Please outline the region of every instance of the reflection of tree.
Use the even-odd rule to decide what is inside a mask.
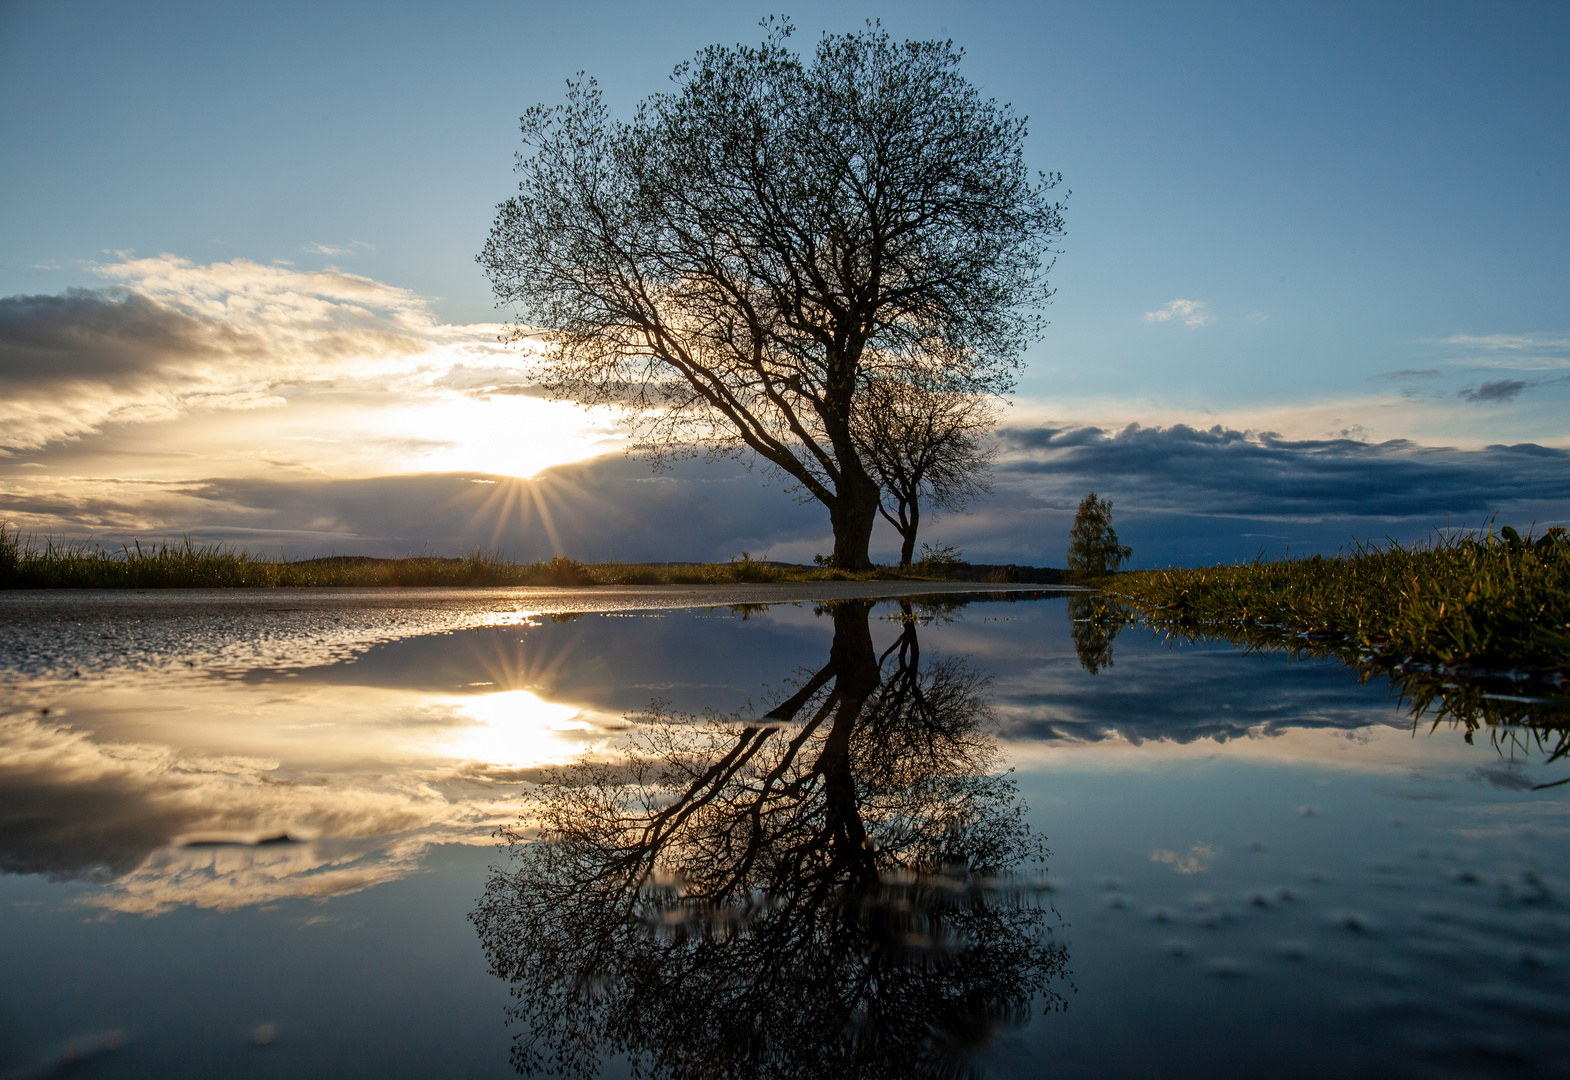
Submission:
[[[1472,743],[1478,730],[1486,730],[1494,747],[1507,757],[1542,755],[1544,764],[1570,760],[1570,688],[1561,672],[1535,673],[1514,668],[1498,669],[1465,663],[1437,663],[1372,651],[1367,643],[1347,635],[1326,632],[1304,633],[1295,628],[1258,620],[1236,623],[1213,621],[1198,624],[1186,614],[1145,611],[1138,618],[1143,625],[1175,641],[1225,641],[1250,653],[1285,653],[1294,659],[1335,658],[1352,671],[1360,684],[1387,678],[1392,692],[1408,706],[1415,729],[1426,720],[1434,729],[1443,724],[1461,728],[1466,742]],[[1570,783],[1570,777],[1537,786],[1553,788]]]
[[[905,606],[902,633],[881,658],[873,648],[866,601],[837,605],[830,661],[784,701],[754,722],[649,714],[625,763],[570,765],[547,777],[534,810],[543,843],[514,842],[515,869],[494,876],[474,917],[494,973],[515,983],[515,1017],[524,1024],[513,1053],[519,1071],[593,1075],[603,1054],[625,1054],[651,1075],[675,1077],[955,1075],[998,1025],[1024,1018],[1037,994],[1056,1005],[1049,987],[1066,960],[1050,938],[1050,907],[1006,877],[1046,854],[1026,828],[1012,781],[994,773],[996,750],[983,730],[989,680],[957,660],[922,665],[916,620]]]
[[[1077,656],[1083,668],[1093,675],[1102,669],[1113,667],[1113,643],[1117,635],[1127,622],[1127,613],[1121,606],[1098,593],[1079,593],[1068,596],[1066,604],[1071,634]]]

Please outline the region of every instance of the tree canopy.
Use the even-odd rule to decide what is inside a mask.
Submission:
[[[513,308],[519,334],[542,334],[548,346],[543,383],[557,397],[627,408],[641,448],[657,456],[691,450],[757,455],[829,510],[839,566],[864,567],[879,493],[850,432],[855,402],[877,382],[972,395],[1009,391],[1022,349],[1039,333],[1053,248],[1063,226],[1055,175],[1032,175],[1024,163],[1025,121],[1004,104],[983,98],[959,70],[962,52],[946,41],[895,41],[876,23],[860,33],[822,37],[809,61],[787,49],[790,23],[768,21],[768,37],[760,46],[710,47],[674,70],[672,90],[645,98],[628,121],[613,120],[593,78],[570,81],[565,103],[531,108],[522,118],[519,193],[501,205],[480,257],[500,304]]]

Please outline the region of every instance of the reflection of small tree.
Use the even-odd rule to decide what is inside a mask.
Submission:
[[[995,423],[988,399],[975,394],[934,392],[886,380],[871,384],[853,414],[852,432],[860,451],[883,491],[878,510],[902,537],[900,566],[909,567],[913,559],[923,500],[931,508],[959,513],[977,498],[992,494],[989,472],[996,452],[982,442]]]
[[[1127,613],[1121,606],[1099,594],[1076,594],[1068,597],[1066,605],[1071,635],[1079,661],[1084,669],[1094,676],[1103,668],[1113,667],[1113,645],[1115,638],[1127,622]]]
[[[640,1073],[672,1078],[956,1075],[966,1055],[1000,1024],[1024,1019],[1035,996],[1057,1001],[1047,984],[1062,971],[1066,956],[1042,935],[1049,912],[1033,891],[1001,887],[1000,877],[1045,855],[1024,824],[1012,780],[995,772],[995,745],[979,726],[988,718],[986,680],[960,661],[921,664],[916,615],[906,607],[898,640],[880,657],[873,650],[865,602],[838,606],[829,664],[757,721],[651,713],[641,718],[633,751],[625,762],[569,765],[545,777],[532,816],[542,839],[532,844],[512,833],[515,872],[495,874],[473,916],[494,973],[515,983],[514,1014],[525,1026],[513,1048],[521,1072],[592,1076],[605,1054],[626,1054]]]
[[[1068,570],[1079,579],[1089,579],[1117,572],[1122,563],[1132,557],[1131,547],[1121,545],[1112,524],[1112,502],[1101,499],[1093,491],[1079,505],[1071,530],[1067,556]]]

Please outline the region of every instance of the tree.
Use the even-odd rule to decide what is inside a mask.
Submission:
[[[930,507],[958,513],[976,498],[991,494],[989,471],[996,452],[982,442],[995,423],[987,398],[978,395],[929,391],[910,384],[880,381],[870,385],[857,402],[851,430],[858,449],[888,498],[880,499],[879,512],[896,528],[902,539],[900,565],[908,567],[913,561],[923,496]],[[890,513],[887,503],[892,502],[896,512]]]
[[[548,346],[542,383],[555,397],[626,408],[641,449],[657,459],[704,446],[710,453],[756,454],[829,509],[838,566],[865,568],[879,492],[850,435],[855,402],[876,381],[971,394],[1007,392],[1024,346],[1039,334],[1054,241],[1062,231],[1061,206],[1050,198],[1060,177],[1029,174],[1023,160],[1024,119],[979,93],[958,71],[962,53],[946,41],[895,42],[875,23],[859,34],[822,37],[810,62],[785,48],[791,25],[766,19],[768,38],[757,48],[711,46],[673,72],[674,90],[645,98],[628,122],[613,122],[593,79],[570,81],[564,105],[532,107],[522,118],[519,193],[501,205],[480,259],[501,306],[514,305],[519,337],[541,332]]]
[[[1132,557],[1132,548],[1121,545],[1112,524],[1112,502],[1100,499],[1093,491],[1079,505],[1071,530],[1067,555],[1068,569],[1078,578],[1085,579],[1116,573],[1122,563]]]

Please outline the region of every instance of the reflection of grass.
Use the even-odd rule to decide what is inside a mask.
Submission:
[[[1362,679],[1386,674],[1417,715],[1462,722],[1468,728],[1526,725],[1534,729],[1530,738],[1557,758],[1570,753],[1570,544],[1562,528],[1524,539],[1508,526],[1497,534],[1447,536],[1416,545],[1356,546],[1349,554],[1211,568],[1130,572],[1102,582],[1107,598],[1127,605],[1150,627],[1183,639],[1217,638],[1253,649],[1338,658],[1358,670]]]
[[[297,560],[256,555],[226,545],[162,544],[145,548],[137,544],[114,551],[78,542],[36,542],[0,525],[0,588],[167,588],[437,586],[555,586],[669,584],[724,584],[761,582],[876,579],[897,576],[884,570],[860,574],[831,569],[782,567],[745,556],[727,563],[683,564],[584,563],[567,558],[521,563],[484,550],[459,558],[417,556],[389,559],[350,556]]]

